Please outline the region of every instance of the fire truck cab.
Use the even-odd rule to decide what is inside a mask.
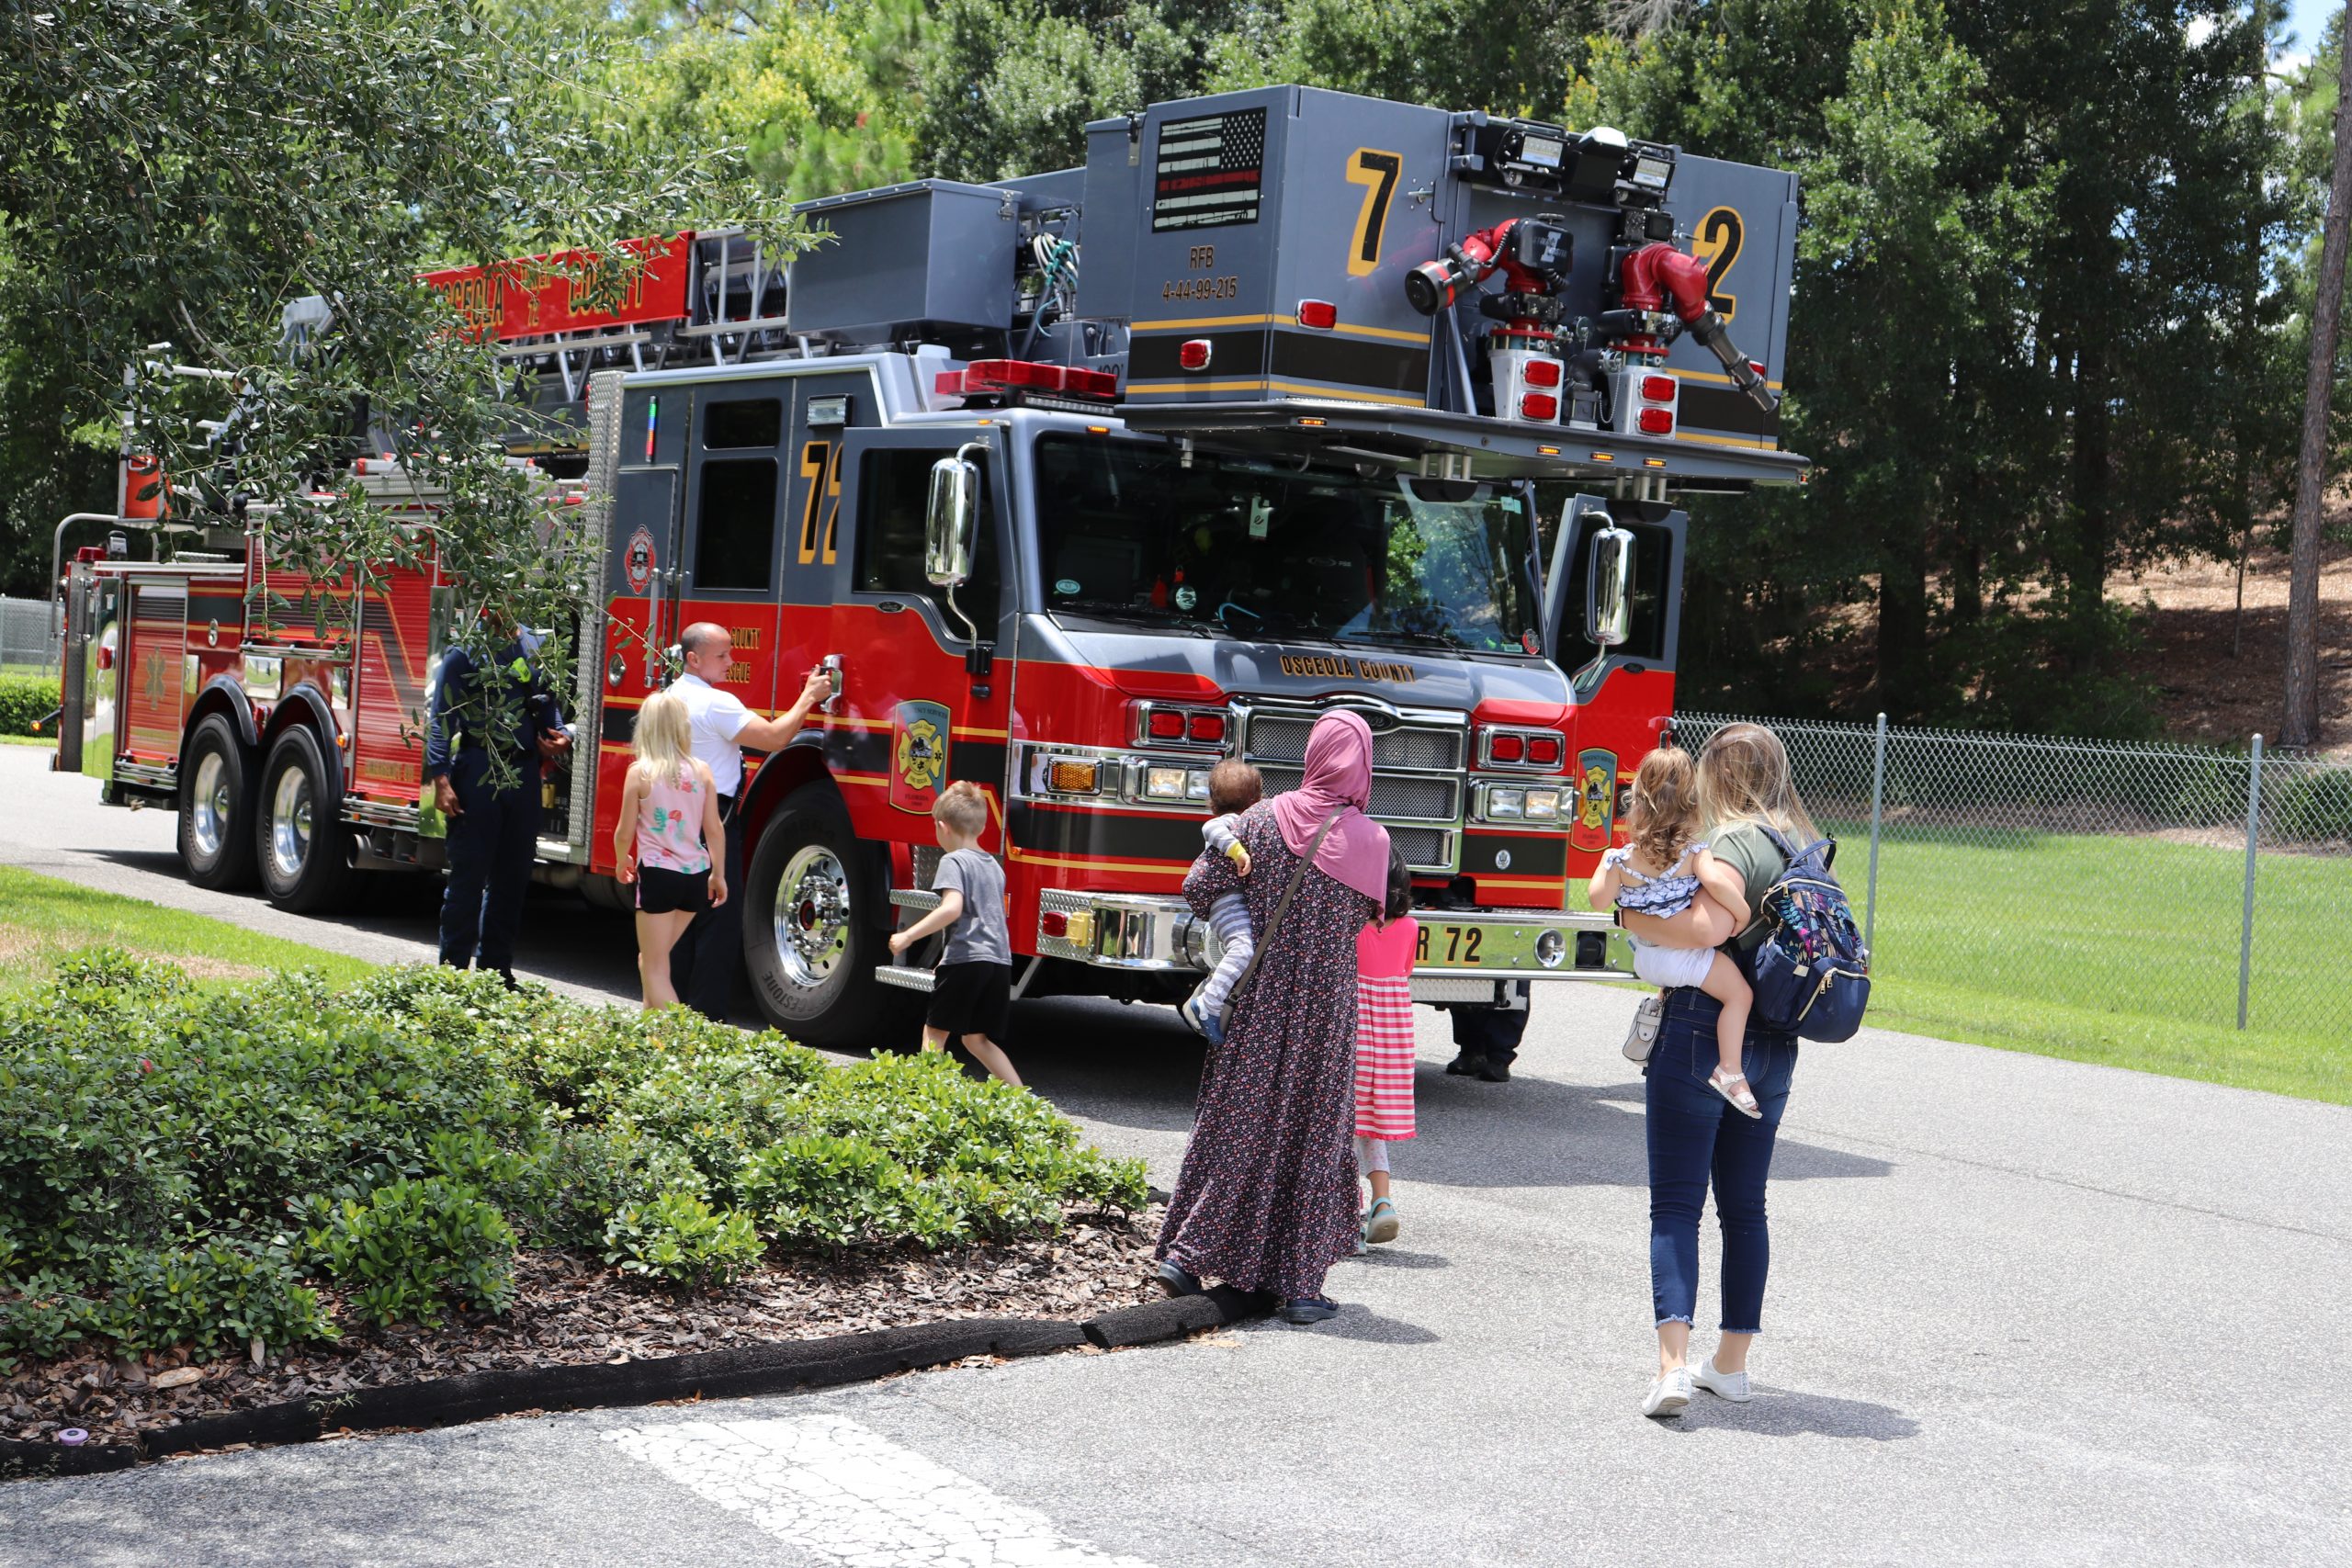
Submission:
[[[1578,885],[1617,834],[1624,782],[1670,716],[1685,525],[1679,495],[1800,480],[1805,460],[1778,449],[1776,405],[1794,237],[1794,178],[1625,138],[1282,86],[1174,103],[1090,126],[1086,166],[986,186],[928,180],[805,204],[826,242],[783,265],[727,233],[648,242],[644,279],[618,310],[578,314],[478,271],[429,278],[497,330],[539,401],[568,412],[577,441],[537,456],[605,541],[602,591],[576,630],[576,762],[550,789],[541,874],[615,902],[610,845],[636,710],[672,678],[683,628],[715,622],[736,649],[724,687],[762,713],[786,706],[813,666],[834,671],[836,694],[782,750],[754,761],[733,819],[748,848],[742,952],[751,991],[769,1021],[817,1044],[874,1040],[931,984],[922,953],[890,959],[888,931],[933,902],[931,802],[948,782],[973,780],[994,807],[984,846],[1005,861],[1019,991],[1177,1000],[1215,961],[1214,939],[1180,896],[1207,812],[1207,770],[1226,756],[1255,763],[1270,794],[1295,785],[1312,723],[1335,707],[1361,713],[1375,735],[1372,806],[1413,867],[1424,936],[1415,997],[1455,1005],[1522,1006],[1523,982],[1620,976],[1607,921],[1584,910]],[[372,596],[272,578],[262,525],[222,560],[75,565],[80,592],[108,578],[123,630],[107,797],[174,806],[191,873],[311,906],[344,896],[355,871],[433,864],[432,820],[419,807],[424,690],[446,637],[429,570]],[[395,464],[378,476],[387,504],[415,504]]]

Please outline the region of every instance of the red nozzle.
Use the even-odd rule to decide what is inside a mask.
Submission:
[[[1622,305],[1630,310],[1654,311],[1663,309],[1670,299],[1672,312],[1686,323],[1694,323],[1708,311],[1706,265],[1697,258],[1681,252],[1669,243],[1659,242],[1645,246],[1626,257],[1620,271]]]

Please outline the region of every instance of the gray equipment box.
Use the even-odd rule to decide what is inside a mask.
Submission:
[[[984,330],[1001,333],[1013,312],[1017,208],[1007,190],[940,180],[925,180],[802,203],[794,209],[830,239],[793,259],[786,298],[787,331],[814,338],[859,344]]]
[[[1431,321],[1411,311],[1400,282],[1406,270],[1438,254],[1440,227],[1432,198],[1444,181],[1451,118],[1444,111],[1285,85],[1152,106],[1137,121],[1103,121],[1089,126],[1085,255],[1078,315],[1130,322],[1129,367],[1122,395],[1133,405],[1169,401],[1255,401],[1299,396],[1423,408],[1430,393]],[[1190,370],[1179,361],[1182,344],[1206,341],[1208,363]],[[1330,327],[1302,324],[1302,301],[1333,307]]]

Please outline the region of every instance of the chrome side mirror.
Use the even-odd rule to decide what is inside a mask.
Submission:
[[[1634,549],[1634,536],[1611,521],[1592,535],[1585,620],[1585,639],[1604,649],[1624,644],[1630,637],[1632,612],[1631,595]]]
[[[953,457],[937,460],[932,469],[926,513],[926,575],[933,585],[953,589],[969,579],[978,519],[980,476],[978,465],[964,455],[978,448],[968,446]]]

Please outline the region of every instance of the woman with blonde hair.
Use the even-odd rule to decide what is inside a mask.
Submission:
[[[1682,1411],[1698,1387],[1736,1404],[1750,1398],[1747,1359],[1759,1323],[1769,1258],[1765,1194],[1774,1144],[1792,1085],[1797,1052],[1795,1036],[1763,1029],[1751,1017],[1742,1036],[1742,1062],[1758,1112],[1743,1116],[1706,1081],[1717,1065],[1716,1022],[1722,1004],[1692,986],[1668,991],[1655,1044],[1645,1066],[1646,1139],[1651,1195],[1650,1250],[1658,1372],[1643,1406],[1645,1415],[1668,1417]],[[1796,795],[1785,747],[1770,728],[1744,722],[1718,730],[1700,751],[1694,773],[1699,812],[1714,860],[1736,881],[1731,891],[1752,911],[1788,863],[1772,836],[1799,850],[1821,837]],[[1695,1370],[1687,1361],[1697,1294],[1699,1223],[1711,1179],[1722,1236],[1719,1348]],[[1625,911],[1620,918],[1629,934],[1661,946],[1692,946],[1709,914],[1696,905],[1668,920]],[[1720,951],[1742,969],[1765,931],[1759,916],[1720,942]]]
[[[723,905],[729,894],[725,879],[725,829],[709,766],[692,755],[691,718],[684,700],[667,689],[649,697],[639,711],[633,737],[636,758],[628,771],[614,837],[617,880],[637,886],[636,923],[644,1007],[649,1010],[679,1002],[671,974],[671,950],[699,912]]]

